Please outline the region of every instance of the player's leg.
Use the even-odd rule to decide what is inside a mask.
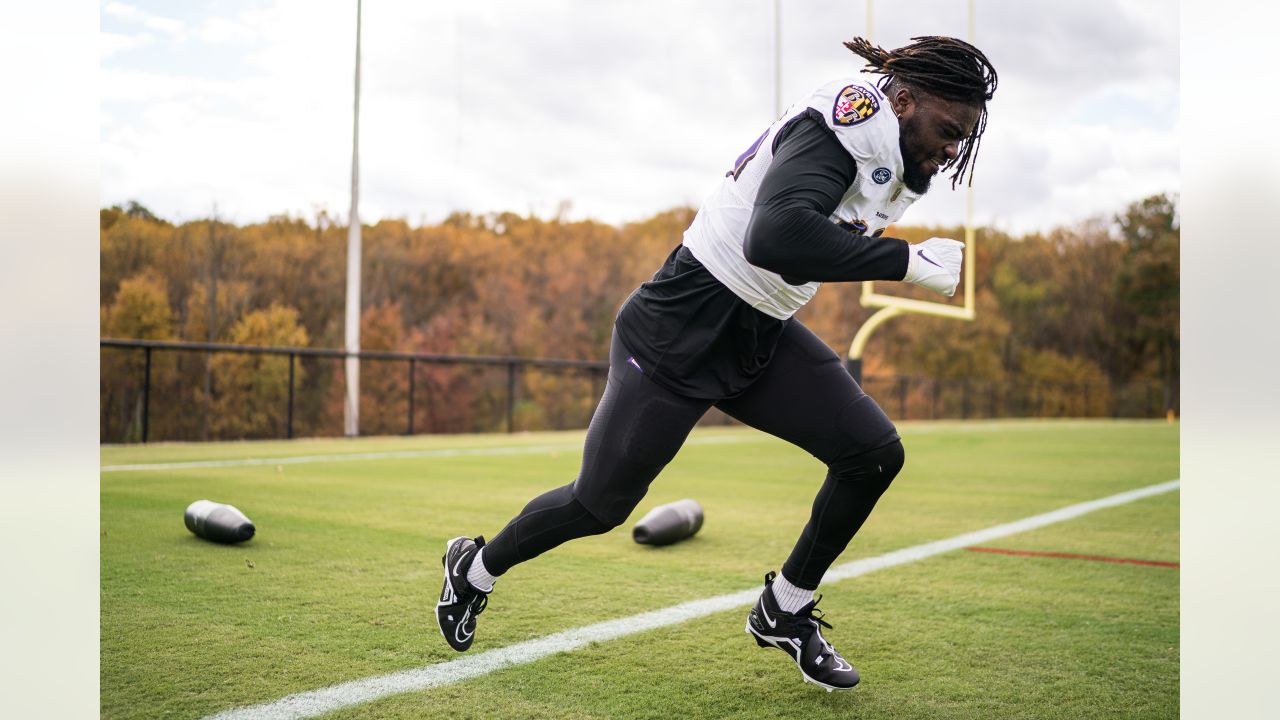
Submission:
[[[807,680],[833,690],[851,687],[858,682],[857,672],[822,639],[817,618],[812,618],[813,593],[826,571],[855,535],[902,466],[904,456],[896,429],[876,403],[853,381],[834,352],[799,322],[793,320],[782,336],[766,373],[741,396],[718,403],[719,408],[748,424],[800,446],[827,464],[828,472],[812,506],[810,517],[777,580],[769,573],[765,589],[747,625],[760,643],[782,648],[796,660]]]
[[[866,395],[844,368],[837,355],[801,323],[793,320],[784,332],[766,373],[741,396],[718,403],[720,408],[745,423],[800,446],[826,464],[829,471],[813,505],[810,519],[782,570],[785,579],[812,590],[858,530],[902,466],[904,455],[895,426],[870,396]]]
[[[711,405],[711,401],[686,398],[667,391],[642,374],[615,333],[610,350],[610,366],[605,392],[594,414],[587,433],[580,472],[575,481],[537,496],[486,545],[482,538],[455,538],[448,543],[445,556],[445,585],[436,611],[443,635],[457,651],[470,647],[476,610],[467,610],[488,595],[494,580],[515,565],[531,559],[571,539],[603,533],[621,524],[645,495],[650,483],[674,456],[698,420]]]

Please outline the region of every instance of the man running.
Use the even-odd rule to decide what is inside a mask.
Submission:
[[[876,84],[855,76],[828,83],[786,111],[738,157],[655,276],[632,293],[616,316],[606,388],[588,429],[579,477],[532,500],[492,539],[457,537],[447,543],[437,619],[444,637],[456,651],[468,650],[497,576],[573,538],[604,533],[624,522],[704,413],[713,405],[742,422],[800,446],[827,465],[828,472],[797,542],[778,574],[770,571],[745,629],[760,646],[782,649],[797,663],[805,680],[830,690],[853,688],[859,673],[822,637],[814,593],[825,573],[854,536],[903,465],[904,451],[894,424],[845,370],[837,354],[793,317],[824,282],[904,281],[952,296],[960,277],[963,243],[937,237],[915,245],[880,234],[928,189],[934,175],[953,168],[952,187],[971,173],[998,77],[982,51],[955,38],[928,36],[888,52],[859,37],[844,45],[882,77]]]

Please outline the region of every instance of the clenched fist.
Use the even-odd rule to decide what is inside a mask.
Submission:
[[[932,238],[920,243],[909,245],[909,262],[903,281],[916,284],[949,297],[953,296],[959,281],[963,257],[964,242],[943,238]]]

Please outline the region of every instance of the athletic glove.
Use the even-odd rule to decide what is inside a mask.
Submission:
[[[963,257],[964,243],[946,238],[931,238],[923,242],[908,245],[909,254],[908,267],[902,281],[916,284],[949,297],[954,295],[959,280]]]

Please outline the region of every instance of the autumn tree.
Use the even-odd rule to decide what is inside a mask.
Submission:
[[[1134,204],[1116,218],[1127,251],[1120,266],[1113,293],[1122,310],[1118,314],[1122,324],[1121,341],[1134,359],[1135,374],[1152,374],[1160,378],[1163,385],[1163,403],[1166,410],[1175,411],[1178,406],[1180,324],[1179,319],[1180,233],[1175,202],[1165,195],[1156,195]]]
[[[407,364],[403,362],[367,359],[360,362],[360,424],[362,434],[379,435],[403,434],[406,430],[407,396],[408,391]],[[390,302],[365,309],[361,321],[361,348],[367,351],[399,351],[402,347],[403,323],[399,304]]]
[[[461,364],[421,363],[416,369],[415,384],[416,388],[415,428],[422,432],[451,433],[491,431],[500,427],[493,418],[497,408],[480,402],[486,373],[485,369]],[[427,322],[413,329],[406,341],[406,350],[417,353],[458,354],[458,341],[469,326],[465,310],[460,307],[439,311]]]
[[[220,353],[213,359],[214,395],[209,423],[218,437],[243,438],[281,437],[285,435],[289,384],[289,359],[284,356],[242,353]],[[240,319],[231,330],[230,339],[233,344],[273,347],[305,347],[308,343],[307,331],[300,324],[298,310],[287,306],[274,304],[265,309],[252,311]],[[295,365],[295,385],[303,380],[301,368]]]
[[[129,349],[106,348],[102,351],[100,373],[102,387],[100,409],[103,438],[118,438],[128,443],[142,440],[146,362],[146,352]],[[121,282],[111,305],[100,311],[101,331],[104,337],[146,340],[173,340],[172,317],[165,280],[146,271]],[[149,380],[152,387],[159,395],[173,384],[174,369],[171,363],[156,361],[151,368]]]
[[[1159,195],[1126,208],[1114,222],[1092,221],[1018,237],[988,228],[977,229],[976,320],[967,323],[905,314],[879,329],[867,349],[864,373],[894,384],[889,404],[926,415],[938,404],[951,408],[947,387],[1005,387],[1016,396],[1021,388],[1096,384],[1100,372],[1110,386],[1109,394],[1096,394],[1124,413],[1151,413],[1146,397],[1164,387],[1165,405],[1176,408],[1178,373],[1177,225],[1175,200]],[[461,355],[500,355],[598,360],[606,357],[614,315],[630,291],[653,275],[693,219],[693,208],[676,208],[624,226],[504,213],[456,213],[437,223],[416,226],[395,218],[364,227],[363,348]],[[283,215],[240,227],[213,219],[171,224],[135,202],[100,211],[101,310],[103,336],[343,346],[346,226],[321,212],[311,221]],[[152,437],[191,438],[277,434],[287,402],[274,396],[285,359],[159,351],[153,353]],[[459,432],[490,431],[505,428],[508,378],[504,366],[417,364],[414,429]],[[598,398],[599,380],[575,371],[530,370],[517,373],[516,425],[523,429],[582,425]],[[311,435],[341,433],[342,361],[306,358],[297,361],[295,430]],[[103,350],[103,439],[137,438],[142,354]],[[860,305],[861,283],[830,283],[796,316],[840,354],[875,310]],[[363,362],[363,431],[403,432],[409,379],[404,364]],[[1097,414],[1094,400],[1083,406],[1015,397],[1007,406],[1014,412]],[[962,237],[960,227],[892,226],[885,234],[917,242],[932,236]],[[883,282],[878,291],[960,306],[962,297],[945,300],[909,284]],[[250,376],[259,366],[268,369],[260,392],[250,386]],[[221,408],[232,414],[216,428],[206,424]],[[917,378],[904,394],[900,377]],[[167,377],[173,388],[154,384]]]

